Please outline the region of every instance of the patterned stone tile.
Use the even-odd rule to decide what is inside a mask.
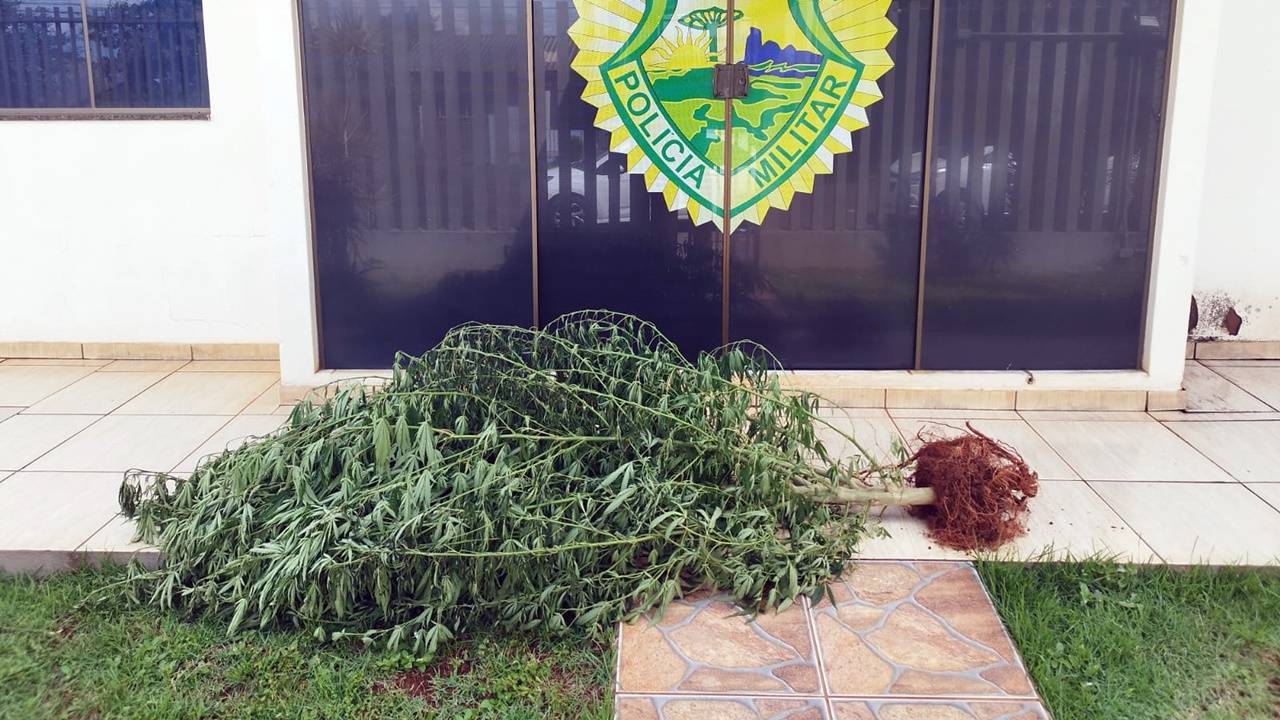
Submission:
[[[976,701],[935,701],[931,702],[890,700],[878,700],[860,701],[838,700],[832,702],[832,720],[1048,720],[1049,716],[1039,703],[1026,701],[1006,702]]]
[[[1034,697],[1034,689],[971,564],[943,562],[857,562],[831,590],[836,604],[824,599],[812,612],[828,688],[831,695],[926,697],[955,696]]]
[[[621,627],[618,690],[624,693],[709,693],[759,696],[821,693],[815,653],[811,640],[805,609],[798,604],[781,613],[766,614],[749,621],[733,603],[718,597],[695,597],[673,603],[656,623],[649,617]]]
[[[736,697],[714,696],[657,696],[622,696],[617,701],[617,720],[828,720],[824,700],[817,698]]]

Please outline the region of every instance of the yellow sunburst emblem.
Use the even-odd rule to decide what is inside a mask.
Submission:
[[[670,210],[687,210],[694,223],[713,222],[723,230],[727,214],[730,232],[744,221],[760,224],[771,208],[788,209],[795,192],[812,192],[815,176],[833,172],[835,155],[852,151],[852,132],[868,126],[866,108],[882,98],[877,80],[894,66],[886,48],[897,30],[886,15],[892,0],[736,0],[733,15],[713,0],[573,0],[580,16],[568,32],[580,51],[571,66],[588,81],[582,99],[598,108],[595,125],[611,133],[611,150],[625,154],[629,171],[643,176],[650,191],[662,193]],[[713,67],[729,57],[747,64],[751,89],[746,98],[732,101],[729,160],[726,164],[726,102],[711,97]],[[732,22],[733,49],[726,47]],[[726,212],[726,182],[731,193]]]

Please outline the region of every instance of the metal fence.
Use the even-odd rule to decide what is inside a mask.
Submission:
[[[0,0],[0,113],[6,109],[125,108],[208,108],[209,102],[202,6],[201,0]]]

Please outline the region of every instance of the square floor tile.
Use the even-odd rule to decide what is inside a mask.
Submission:
[[[832,702],[833,720],[1048,720],[1049,716],[1040,703],[1027,701],[1005,702],[950,700],[926,701],[915,700],[878,699],[874,700],[836,700]]]
[[[17,415],[0,422],[0,470],[19,470],[98,420],[100,416],[72,415]]]
[[[106,360],[83,359],[73,358],[13,358],[2,361],[4,365],[12,366],[68,366],[92,368],[98,368],[110,363]]]
[[[831,696],[962,697],[1014,697],[1035,699],[1034,689],[1009,638],[973,567],[967,563],[925,562],[857,562],[846,573],[843,579],[830,585],[835,604],[826,598],[812,609],[822,666]]]
[[[127,360],[110,361],[99,370],[103,372],[174,372],[185,365],[190,361],[180,360]]]
[[[30,470],[67,471],[108,471],[121,472],[133,468],[157,471],[165,471],[175,466],[209,438],[231,418],[223,416],[134,416],[112,415],[103,418],[91,427],[42,457],[30,466]]]
[[[118,513],[117,496],[122,478],[118,473],[55,473],[19,472],[0,483],[0,550],[70,551],[77,548]]]
[[[156,551],[156,547],[134,541],[136,524],[133,519],[117,514],[100,529],[86,540],[79,549],[85,552],[110,554],[127,555],[137,553],[151,553]]]
[[[741,697],[693,696],[653,696],[623,696],[616,699],[616,720],[824,720],[828,718],[824,701],[818,698]]]
[[[1189,361],[1185,367],[1183,385],[1186,391],[1186,411],[1191,412],[1265,412],[1273,409],[1267,404],[1245,391],[1217,372],[1197,362]]]
[[[1240,484],[1174,483],[1101,483],[1093,486],[1113,509],[1167,562],[1175,564],[1211,563],[1216,564],[1248,563],[1267,564],[1280,561],[1280,513]]]
[[[695,692],[761,695],[819,694],[820,690],[816,659],[810,636],[805,608],[797,604],[780,613],[761,614],[749,621],[731,601],[717,596],[700,596],[673,602],[656,623],[647,617],[622,626],[619,638],[618,691],[626,693],[650,693]]]
[[[288,414],[292,409],[293,405],[285,405],[280,402],[280,385],[278,381],[261,394],[240,413],[244,415],[255,415]]]
[[[872,524],[887,533],[887,537],[865,537],[858,546],[858,557],[869,559],[892,559],[907,560],[918,559],[941,560],[963,560],[969,557],[965,552],[951,549],[938,544],[929,537],[927,525],[924,520],[910,515],[904,507],[893,507],[873,512],[870,519]]]
[[[1215,482],[1234,482],[1233,478],[1197,452],[1172,432],[1153,420],[1145,422],[1055,421],[1032,420],[1031,425],[1066,462],[1086,480],[1096,481]]]
[[[1280,359],[1202,359],[1198,361],[1209,367],[1280,367]]]
[[[839,419],[860,418],[883,419],[891,415],[882,407],[847,407],[829,406],[827,407],[819,407],[816,412],[816,416],[824,419],[841,418]]]
[[[873,410],[874,414],[860,413],[852,417],[833,416],[825,419],[834,427],[827,427],[820,424],[816,427],[816,432],[831,457],[846,460],[861,455],[856,446],[840,433],[852,436],[853,440],[870,454],[873,461],[880,463],[895,463],[893,448],[895,441],[905,446],[905,442],[894,423],[883,410]]]
[[[1168,427],[1207,457],[1239,480],[1245,482],[1280,482],[1280,422],[1232,422],[1169,423]]]
[[[1280,367],[1251,365],[1238,365],[1226,366],[1218,365],[1213,367],[1213,371],[1226,378],[1250,394],[1256,397],[1274,409],[1280,410]]]
[[[1030,501],[1030,510],[1027,516],[1027,532],[998,550],[999,557],[1011,559],[1048,559],[1069,557],[1080,558],[1096,555],[1113,556],[1124,562],[1150,562],[1158,559],[1133,529],[1126,524],[1089,485],[1081,481],[1049,481],[1041,483],[1036,497]]]
[[[239,413],[279,379],[276,374],[244,372],[207,372],[191,373],[177,372],[167,377],[120,408],[118,414],[181,414],[204,415],[233,415]]]
[[[1149,413],[1154,420],[1164,423],[1207,422],[1232,421],[1280,421],[1280,412],[1273,411],[1261,412],[1195,412],[1173,411],[1154,411]]]
[[[1147,413],[1138,411],[1044,410],[1023,410],[1018,413],[1023,419],[1030,422],[1039,420],[1058,421],[1103,422],[1150,422],[1151,418]]]
[[[180,372],[267,372],[279,374],[279,362],[275,360],[195,360],[181,367]]]
[[[112,372],[91,374],[56,392],[31,406],[26,412],[38,414],[108,414],[166,376],[164,372]]]
[[[1022,456],[1041,479],[1048,480],[1078,479],[1077,475],[1035,431],[1031,426],[1021,419],[910,419],[900,418],[895,421],[902,433],[912,445],[913,449],[919,446],[918,437],[923,430],[927,437],[949,438],[963,434],[967,423],[971,423],[976,430],[1010,446]]]
[[[1018,413],[1013,410],[983,410],[908,408],[888,408],[887,413],[894,418],[945,420],[986,419],[1015,420],[1021,419]]]
[[[1274,508],[1280,511],[1280,483],[1257,483],[1246,486]]]
[[[0,406],[29,406],[82,378],[94,372],[95,368],[78,366],[44,366],[10,365],[6,363],[0,366]]]
[[[253,438],[267,435],[278,429],[288,418],[278,415],[241,415],[232,419],[172,470],[180,472],[193,472],[199,463],[223,452],[237,448]]]

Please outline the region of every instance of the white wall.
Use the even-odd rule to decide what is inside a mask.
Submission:
[[[1217,60],[1199,234],[1194,293],[1199,311],[1199,323],[1192,334],[1198,337],[1230,337],[1222,321],[1232,307],[1242,320],[1236,340],[1280,340],[1280,179],[1280,96],[1272,88],[1275,78],[1280,78],[1280,53],[1275,46],[1280,34],[1280,0],[1232,0],[1222,3],[1221,36]],[[1174,167],[1170,172],[1194,171]]]
[[[296,84],[285,94],[263,91],[270,77],[281,73],[263,58],[276,43],[288,61],[294,51],[288,0],[212,0],[204,3],[212,115],[209,121],[0,121],[0,330],[0,340],[59,341],[279,342],[276,275],[279,224],[273,216],[283,202],[303,211],[298,193],[275,194],[267,160],[275,140],[270,132],[273,113],[297,116]],[[282,70],[293,73],[291,61]]]
[[[316,335],[293,0],[210,0],[205,3],[212,113],[211,121],[87,122],[0,122],[0,340],[279,342],[285,383],[303,385],[332,378],[316,371]],[[1098,373],[1072,373],[1062,386],[1161,389],[1178,387],[1197,241],[1202,243],[1194,283],[1198,293],[1221,289],[1242,300],[1237,309],[1246,319],[1240,337],[1280,337],[1274,288],[1280,242],[1271,241],[1262,213],[1280,200],[1280,149],[1273,133],[1280,101],[1257,84],[1280,69],[1280,56],[1270,58],[1280,9],[1278,0],[1184,0],[1166,153],[1146,348],[1146,372],[1114,378]]]

